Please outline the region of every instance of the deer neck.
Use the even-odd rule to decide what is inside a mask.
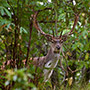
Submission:
[[[54,53],[52,49],[51,47],[46,56],[46,63],[49,61],[53,61],[59,59],[60,55],[60,53]]]
[[[43,70],[44,73],[44,80],[46,82],[50,78],[53,72],[53,69],[57,66],[57,64],[60,57],[60,53],[54,53],[51,47],[47,55],[46,55],[46,59],[45,60],[46,60],[46,63],[44,64],[44,66],[46,69]],[[48,68],[48,69],[47,69]]]

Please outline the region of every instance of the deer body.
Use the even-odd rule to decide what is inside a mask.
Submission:
[[[44,81],[46,82],[51,76],[53,72],[53,70],[57,65],[60,58],[60,54],[54,54],[53,52],[49,51],[48,55],[46,57],[46,61],[48,62],[46,62],[44,66],[46,69],[43,70],[44,74]],[[49,57],[49,55],[50,55],[50,56]],[[47,60],[48,60],[49,61],[47,61]]]
[[[30,59],[34,61],[31,62],[36,66],[41,67],[39,68],[43,69],[44,81],[44,82],[48,81],[48,80],[51,76],[53,72],[53,70],[57,65],[60,58],[60,51],[61,45],[58,41],[57,43],[54,43],[50,45],[51,47],[46,56],[42,57],[36,57],[32,59],[32,58]]]

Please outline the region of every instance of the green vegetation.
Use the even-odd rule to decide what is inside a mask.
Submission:
[[[51,90],[52,86],[56,85],[56,90],[90,90],[90,0],[51,0],[51,2],[47,0],[0,0],[0,67],[2,66],[3,62],[12,60],[10,64],[5,66],[6,68],[3,70],[0,69],[0,90],[38,90]],[[45,32],[53,35],[53,31],[55,35],[60,35],[61,31],[63,35],[66,33],[70,31],[73,25],[75,17],[75,14],[79,14],[79,20],[74,30],[72,35],[68,36],[68,40],[63,43],[63,52],[65,56],[64,57],[61,53],[62,59],[62,64],[64,68],[64,70],[60,67],[60,63],[58,63],[58,65],[55,69],[50,81],[46,82],[48,83],[43,83],[43,77],[41,77],[42,70],[39,68],[34,67],[32,64],[29,64],[29,68],[25,68],[25,66],[22,62],[22,60],[26,59],[28,64],[29,57],[33,57],[38,56],[42,56],[46,55],[49,47],[48,41],[39,33],[37,31],[33,26],[33,19],[32,17],[35,11],[39,11],[37,10],[41,10],[38,16],[37,15],[37,19],[41,26],[43,31]]]

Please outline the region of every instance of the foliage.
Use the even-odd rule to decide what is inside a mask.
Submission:
[[[7,74],[6,78],[7,78],[7,81],[5,82],[5,86],[8,86],[10,83],[14,83],[14,84],[12,88],[14,90],[18,89],[18,90],[26,89],[26,88],[29,89],[28,87],[36,88],[35,85],[33,83],[29,83],[28,80],[30,78],[33,79],[34,77],[31,74],[26,72],[26,69],[23,68],[23,69],[17,70],[15,69],[15,70],[10,69],[10,70],[8,69],[6,72]],[[26,73],[25,73],[26,72]]]
[[[67,41],[63,43],[63,52],[65,55],[65,57],[63,57],[62,63],[65,70],[64,72],[60,67],[56,68],[58,69],[58,78],[60,86],[58,86],[59,90],[64,88],[64,86],[69,89],[78,87],[80,90],[80,88],[84,88],[83,90],[89,90],[90,84],[90,0],[53,0],[50,2],[47,0],[0,0],[0,66],[6,61],[14,59],[12,61],[16,60],[16,66],[14,63],[9,65],[6,65],[6,70],[3,70],[6,72],[0,72],[0,78],[2,78],[2,80],[0,80],[0,86],[1,90],[6,88],[7,87],[12,84],[12,89],[16,90],[16,89],[20,90],[32,88],[36,88],[40,89],[44,88],[45,90],[49,85],[51,90],[51,84],[52,83],[48,82],[45,84],[42,83],[43,78],[39,78],[41,77],[37,75],[41,73],[41,69],[34,70],[36,69],[32,66],[34,65],[30,66],[29,70],[25,68],[25,65],[21,61],[27,58],[27,60],[31,57],[39,56],[43,56],[46,55],[48,47],[48,42],[39,32],[38,34],[36,30],[32,25],[32,16],[34,13],[34,11],[41,10],[43,10],[39,13],[38,18],[37,18],[44,32],[51,34],[59,35],[63,30],[63,34],[64,34],[70,31],[73,25],[74,21],[74,14],[77,13],[79,14],[79,20],[77,25],[71,36],[68,36],[68,40]],[[28,78],[32,78],[31,82],[28,81]],[[35,77],[38,77],[39,80],[34,80]],[[84,87],[84,85],[88,86],[85,89]],[[79,86],[83,84],[84,84],[83,87]],[[66,76],[65,77],[67,71],[68,75]],[[47,10],[43,9],[47,8]],[[39,82],[37,85],[37,81]],[[57,22],[57,23],[54,22],[58,21]]]

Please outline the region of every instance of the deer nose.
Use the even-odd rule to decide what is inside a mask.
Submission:
[[[60,46],[59,45],[55,47],[58,48],[56,49],[60,50]]]

